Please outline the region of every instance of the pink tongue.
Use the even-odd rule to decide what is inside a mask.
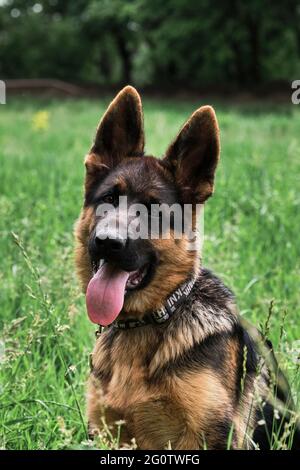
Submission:
[[[86,299],[87,310],[90,320],[95,323],[104,326],[111,324],[118,315],[123,307],[126,283],[129,277],[129,273],[113,266],[106,262],[97,272],[90,281],[87,288]]]

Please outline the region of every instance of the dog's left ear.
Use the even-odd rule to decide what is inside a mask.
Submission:
[[[167,150],[166,155],[163,161],[173,173],[179,188],[182,192],[184,202],[194,202],[203,203],[213,193],[214,185],[214,175],[219,160],[220,146],[219,130],[216,116],[213,108],[209,106],[203,106],[196,111],[185,124],[174,141]]]

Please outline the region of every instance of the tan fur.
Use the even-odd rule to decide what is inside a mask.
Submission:
[[[208,306],[198,305],[202,326],[195,322],[194,329],[184,324],[161,341],[155,326],[122,332],[110,344],[109,331],[105,330],[96,343],[92,357],[93,369],[88,383],[87,410],[90,432],[95,433],[101,429],[103,416],[109,426],[115,429],[115,422],[121,419],[126,421],[121,440],[128,443],[134,436],[139,447],[145,449],[163,449],[170,445],[174,449],[191,449],[212,448],[218,446],[218,427],[224,420],[234,422],[236,428],[235,447],[248,447],[248,442],[244,443],[243,438],[247,425],[251,397],[246,392],[240,410],[234,406],[235,372],[237,367],[238,345],[233,341],[229,344],[224,366],[228,373],[226,377],[220,375],[208,365],[179,375],[169,373],[156,381],[155,376],[163,367],[214,333],[226,334],[231,331],[233,320],[236,316],[236,307],[232,304],[226,304],[223,309],[229,312],[227,316],[213,310]],[[168,180],[175,179],[182,191],[183,199],[196,196],[197,202],[204,202],[213,192],[214,174],[219,156],[219,131],[214,111],[209,107],[202,107],[193,114],[168,150],[162,167],[150,156],[147,161],[152,172],[161,171]],[[121,161],[130,162],[134,154],[143,151],[144,143],[142,108],[137,91],[127,86],[110,105],[98,127],[94,144],[85,160],[86,170],[85,190],[87,194],[102,175]],[[132,293],[125,301],[123,312],[119,317],[139,317],[162,306],[169,294],[185,281],[188,275],[196,275],[199,269],[199,254],[195,251],[188,251],[188,239],[175,240],[173,235],[169,240],[150,240],[160,259],[153,279],[146,288]],[[90,206],[84,207],[75,228],[76,248],[75,254],[77,270],[84,293],[92,276],[91,262],[87,246],[89,237],[95,226],[95,214]],[[203,169],[200,180],[194,181],[194,172],[187,173],[184,158],[189,158],[192,170],[199,160]],[[126,120],[129,108],[139,132],[128,135]],[[143,192],[147,186],[142,179],[135,175],[136,184],[139,191]],[[126,180],[119,176],[118,183],[126,191]],[[155,197],[155,187],[149,189],[148,196]],[[197,226],[195,208],[193,214],[193,227]],[[194,147],[188,148],[192,140]],[[191,140],[191,133],[197,139]],[[107,143],[108,135],[111,140]]]
[[[170,338],[166,338],[162,346],[157,349],[153,355],[152,359],[149,366],[150,373],[154,374],[157,369],[172,360],[175,360],[179,355],[192,348],[194,344],[200,343],[202,341],[208,336],[213,333],[230,331],[232,326],[231,323],[222,317],[220,319],[214,318],[213,325],[208,322],[211,312],[204,309],[202,309],[203,319],[208,321],[203,322],[203,328],[200,328],[195,321],[195,328],[192,330],[183,324],[181,328],[177,330],[175,334]],[[233,344],[233,349],[230,353],[233,355],[232,360],[233,364],[228,364],[229,367],[235,367],[236,354],[235,345]],[[233,310],[232,315],[234,316],[237,314]]]
[[[92,269],[90,257],[88,251],[87,245],[88,239],[91,229],[91,225],[94,221],[93,211],[92,208],[88,208],[82,210],[80,217],[75,225],[75,264],[78,277],[81,283],[82,289],[85,293],[87,286],[92,276]]]
[[[169,377],[159,385],[155,384],[149,385],[148,380],[148,372],[143,365],[148,345],[152,343],[151,338],[145,338],[144,344],[138,343],[137,336],[141,340],[142,335],[138,334],[133,338],[129,335],[127,340],[122,336],[111,351],[109,357],[104,347],[104,340],[100,337],[97,342],[93,355],[93,361],[94,371],[89,383],[95,383],[95,376],[99,370],[106,370],[112,375],[103,395],[99,391],[100,380],[97,384],[90,401],[98,404],[91,404],[88,409],[89,421],[94,429],[97,425],[101,427],[100,419],[105,410],[109,409],[111,415],[115,414],[126,421],[125,432],[129,431],[128,438],[135,437],[139,446],[145,449],[159,449],[167,447],[170,440],[173,449],[198,449],[206,446],[211,448],[215,442],[215,437],[213,424],[217,416],[221,420],[233,411],[229,392],[226,387],[216,375],[214,371],[208,368],[196,373],[187,373],[181,377]]]
[[[196,274],[199,267],[199,261],[194,252],[186,250],[188,242],[184,239],[177,242],[172,238],[164,240],[153,240],[152,243],[160,254],[160,263],[158,267],[154,278],[147,287],[140,292],[133,295],[124,303],[124,311],[136,317],[143,316],[145,312],[155,310],[162,307],[168,295],[179,285],[185,281],[187,272]],[[173,256],[176,249],[176,257]]]
[[[187,239],[177,240],[173,237],[165,240],[152,240],[154,246],[160,254],[160,264],[157,268],[155,277],[149,285],[141,291],[133,294],[124,304],[124,311],[136,317],[144,315],[146,311],[160,308],[164,303],[166,298],[175,288],[186,280],[186,273],[189,272],[196,274],[199,268],[199,259],[195,252],[187,250],[188,243]],[[92,270],[91,263],[87,247],[87,241],[90,233],[94,227],[95,223],[95,216],[91,208],[83,209],[75,227],[75,261],[77,269],[77,274],[81,282],[84,293],[92,276]],[[176,257],[173,256],[176,249]]]
[[[217,417],[221,419],[228,416],[228,414],[231,410],[230,402],[230,398],[227,391],[213,371],[208,369],[204,369],[196,373],[188,373],[179,378],[175,378],[172,382],[172,390],[175,401],[180,403],[186,417],[187,426],[189,430],[189,434],[193,433],[196,441],[197,438],[197,446],[193,449],[201,448],[207,445],[208,449],[214,446],[215,432],[210,433],[209,428],[214,428],[213,424]],[[184,440],[181,438],[181,443],[179,448],[190,449],[184,445]]]

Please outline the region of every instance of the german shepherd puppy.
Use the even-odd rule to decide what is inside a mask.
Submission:
[[[127,86],[113,100],[99,124],[94,143],[85,160],[86,171],[84,205],[75,229],[77,271],[86,295],[88,315],[93,322],[106,327],[98,337],[92,356],[92,370],[88,381],[87,411],[90,435],[98,434],[104,416],[109,427],[119,420],[124,420],[121,442],[129,442],[134,437],[139,448],[146,449],[213,449],[270,448],[276,439],[283,439],[282,447],[291,441],[293,412],[283,414],[274,409],[272,372],[255,342],[241,323],[232,293],[216,276],[200,266],[200,255],[197,249],[190,247],[190,241],[185,232],[177,239],[171,226],[170,237],[132,238],[129,229],[124,237],[109,229],[105,234],[97,232],[99,220],[115,218],[118,225],[123,225],[124,213],[117,210],[99,215],[98,210],[106,203],[118,209],[120,196],[126,196],[128,205],[139,203],[148,207],[154,204],[190,204],[192,208],[192,229],[196,229],[198,204],[203,204],[213,193],[215,172],[220,154],[219,131],[215,111],[209,106],[199,107],[184,125],[162,159],[144,155],[143,115],[140,97],[134,88]],[[281,384],[276,385],[277,396],[290,408],[291,400],[287,385],[281,375]]]

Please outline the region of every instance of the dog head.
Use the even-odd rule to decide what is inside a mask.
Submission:
[[[219,159],[219,131],[214,110],[208,106],[199,108],[184,125],[162,159],[144,155],[144,139],[142,107],[140,97],[134,88],[127,86],[113,100],[99,124],[93,145],[85,160],[86,169],[84,206],[76,227],[76,260],[77,270],[87,297],[88,310],[91,320],[104,326],[110,324],[121,313],[123,317],[127,315],[141,316],[150,310],[160,308],[169,294],[179,285],[198,271],[199,255],[190,234],[195,233],[198,205],[203,204],[213,191],[215,170]],[[187,209],[190,221],[186,216]]]

